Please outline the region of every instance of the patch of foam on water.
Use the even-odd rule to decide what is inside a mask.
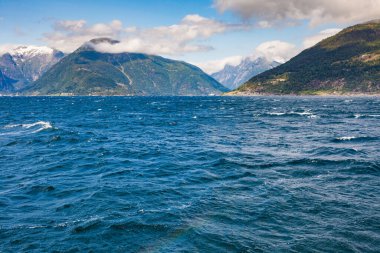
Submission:
[[[275,116],[279,116],[286,115],[286,113],[276,112],[272,112],[268,113],[268,115]]]
[[[30,133],[37,133],[44,130],[53,128],[52,124],[50,122],[42,121],[38,121],[38,122],[27,124],[9,124],[5,126],[4,125],[4,129],[20,128],[24,129],[34,129],[32,132]],[[35,129],[34,128],[37,128]]]
[[[290,116],[294,115],[303,116],[307,116],[309,118],[318,118],[318,116],[309,111],[299,112],[292,111],[288,112],[271,112],[267,113],[267,115],[274,116]]]
[[[308,111],[304,111],[306,112],[292,112],[289,114],[294,114],[302,116],[309,116],[314,114]]]
[[[358,138],[354,136],[345,136],[336,138],[338,140],[343,141],[347,141],[352,140]]]

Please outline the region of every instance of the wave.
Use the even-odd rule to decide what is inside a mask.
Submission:
[[[355,148],[345,148],[325,147],[318,147],[320,148],[313,149],[307,152],[309,153],[318,156],[324,156],[322,157],[331,156],[338,156],[336,155],[347,157],[345,156],[350,156],[359,154],[363,154],[363,151],[361,151]]]
[[[364,141],[372,141],[380,139],[378,137],[364,136],[343,136],[341,137],[337,137],[332,140],[334,142],[346,142],[353,141],[357,142]]]
[[[53,129],[53,125],[49,122],[43,121],[39,121],[37,122],[26,124],[9,124],[3,127],[3,129],[8,130],[5,134],[12,135],[12,134],[27,133],[37,133],[41,131],[49,129]]]
[[[288,112],[271,112],[265,113],[262,115],[273,116],[307,116],[309,118],[316,118],[320,117],[316,115],[309,111],[299,112],[292,111]]]
[[[380,116],[379,114],[354,114],[352,117],[356,118],[354,119],[369,118],[379,118]]]
[[[359,137],[351,136],[342,136],[344,137],[339,137],[335,138],[335,140],[340,141],[348,141],[353,140],[358,138]]]

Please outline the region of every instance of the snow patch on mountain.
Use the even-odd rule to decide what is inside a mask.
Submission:
[[[22,89],[32,82],[36,81],[40,76],[61,59],[64,57],[64,54],[60,51],[44,46],[35,46],[29,45],[27,46],[16,46],[12,48],[9,48],[8,52],[4,53],[0,56],[0,69],[4,75],[13,80],[14,80],[13,85],[16,90]]]
[[[51,55],[53,54],[55,50],[51,48],[44,46],[20,46],[10,50],[9,54],[10,53],[13,56],[27,58],[44,55]]]

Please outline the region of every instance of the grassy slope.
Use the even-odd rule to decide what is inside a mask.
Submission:
[[[199,69],[187,63],[170,60],[161,57],[142,54],[131,53],[115,54],[107,54],[85,49],[79,49],[63,59],[32,85],[32,87],[24,91],[27,94],[57,94],[68,93],[80,95],[98,94],[101,95],[206,95],[210,93],[218,93],[226,91],[226,89]]]
[[[266,72],[253,78],[231,94],[312,94],[316,95],[325,94],[370,93],[380,93],[380,23],[370,23],[349,27],[338,34],[323,41],[311,48],[304,51],[286,63],[272,70]]]

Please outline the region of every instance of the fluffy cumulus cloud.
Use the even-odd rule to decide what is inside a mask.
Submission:
[[[113,37],[111,38],[119,37],[123,30],[122,23],[118,20],[114,20],[108,24],[102,23],[95,24],[91,26],[87,24],[85,20],[66,20],[64,21],[59,21],[54,24],[54,28],[53,32],[45,33],[42,39],[44,41],[50,46],[57,49],[67,52],[73,51],[85,42],[98,37]]]
[[[118,53],[121,52],[140,52],[153,54],[170,55],[180,55],[184,53],[206,51],[212,49],[211,46],[204,44],[204,40],[216,34],[224,33],[229,31],[247,29],[247,26],[243,25],[226,24],[222,22],[196,15],[186,15],[178,24],[142,29],[134,27],[124,27],[120,21],[115,20],[108,24],[101,23],[92,25],[88,25],[85,20],[80,20],[60,21],[54,25],[54,31],[46,34],[43,39],[51,46],[66,51],[71,51],[75,49],[85,42],[98,37],[109,37],[120,40],[120,43],[112,45],[105,43],[96,45],[96,49],[102,52]]]
[[[331,29],[327,29],[320,32],[319,34],[305,38],[304,42],[303,40],[303,45],[305,49],[313,46],[324,39],[325,39],[334,35],[341,31],[342,29],[333,28]]]
[[[263,57],[269,60],[270,61],[276,61],[282,63],[283,63],[287,61],[298,53],[299,51],[295,45],[287,42],[276,40],[275,41],[271,41],[265,42],[261,44],[255,49],[254,56],[259,57]]]
[[[332,22],[340,23],[344,24],[349,23],[361,22],[379,18],[380,16],[380,0],[292,0],[280,1],[278,0],[214,0],[214,5],[220,12],[231,11],[246,19],[252,18],[258,20],[259,24],[266,26],[273,24],[284,24],[302,20],[308,20],[311,26]]]

